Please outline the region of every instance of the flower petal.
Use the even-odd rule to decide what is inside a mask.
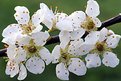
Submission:
[[[99,15],[100,13],[99,7],[98,3],[94,0],[88,0],[87,2],[87,6],[86,11],[85,11],[87,15],[91,17],[95,17]]]
[[[70,37],[72,41],[73,40],[79,39],[85,34],[85,30],[81,28],[80,29],[73,31],[68,32],[70,33]]]
[[[9,37],[10,38],[6,37],[8,38],[4,38],[3,37],[2,42],[9,45],[11,44],[15,44],[15,40],[12,40],[10,39],[13,38],[14,39],[14,36],[11,36],[11,38]]]
[[[8,25],[3,31],[2,36],[5,37],[11,37],[12,35],[16,35],[18,33],[19,35],[22,31],[22,28],[21,30],[20,25],[16,24],[10,24],[12,25]]]
[[[42,47],[39,52],[40,53],[40,57],[45,61],[46,65],[50,64],[52,60],[52,57],[48,49],[44,47]]]
[[[45,67],[45,64],[43,60],[38,57],[31,57],[31,58],[27,60],[26,65],[26,69],[27,67],[28,71],[34,74],[40,74],[44,71]]]
[[[39,46],[39,45],[42,46],[44,45],[49,37],[50,36],[48,32],[37,32],[32,34],[32,39],[34,40],[35,44]]]
[[[83,45],[82,43],[78,49],[79,51],[77,52],[81,54],[79,55],[84,55],[88,53],[93,49],[94,49],[94,44],[89,44],[84,42]]]
[[[25,24],[28,24],[29,20],[30,20],[29,11],[26,7],[22,6],[19,6],[15,7],[16,14],[15,12],[14,16],[16,20],[17,20],[18,24],[23,24],[21,25]]]
[[[27,71],[24,65],[22,64],[21,63],[20,68],[19,75],[17,79],[20,80],[24,80],[27,76]]]
[[[15,45],[9,45],[9,47],[7,49],[7,55],[9,59],[15,59],[15,58],[17,54],[16,50],[17,51],[18,50]]]
[[[94,49],[95,45],[93,44],[89,44],[85,42],[84,43],[82,39],[77,39],[79,40],[71,41],[68,49],[68,51],[69,53],[77,56],[84,55],[88,53],[93,49]]]
[[[16,55],[15,59],[19,62],[25,61],[26,59],[26,55],[27,57],[26,52],[23,48],[19,47],[18,46],[18,50],[16,50]]]
[[[92,32],[90,32],[85,38],[85,42],[88,44],[97,44],[95,43],[99,40],[100,34],[100,32],[96,31]]]
[[[101,64],[101,60],[98,54],[88,54],[85,59],[86,61],[86,65],[88,68],[99,67]]]
[[[101,27],[102,23],[101,22],[98,18],[92,18],[94,23],[96,27]]]
[[[40,25],[40,24],[44,19],[44,13],[40,8],[39,10],[34,13],[36,14],[33,14],[32,18],[32,22],[34,26],[36,26]]]
[[[12,24],[8,26],[3,30],[2,36],[5,37],[2,41],[3,43],[10,44],[15,44],[16,40],[15,42],[17,35],[23,35],[21,34],[22,32],[22,31],[19,25],[17,24]]]
[[[9,60],[6,67],[5,73],[8,75],[10,75],[11,78],[18,74],[19,70],[19,66],[18,63],[13,60]]]
[[[62,31],[59,33],[60,43],[61,48],[63,48],[64,49],[70,41],[70,37],[71,37],[69,32],[67,31]]]
[[[77,11],[73,12],[70,16],[69,14],[68,19],[72,21],[74,28],[74,30],[77,30],[81,28],[80,26],[82,22],[86,19],[86,14],[82,11]]]
[[[83,40],[81,39],[76,39],[78,40],[71,41],[69,46],[68,49],[68,53],[69,53],[75,56],[80,56],[81,55],[79,47],[80,47],[83,42]]]
[[[41,25],[37,25],[36,28],[31,32],[33,33],[40,32],[43,28],[43,26]]]
[[[100,32],[100,34],[99,41],[102,42],[105,40],[106,40],[106,39],[108,35],[108,30],[105,28],[103,28]]]
[[[60,22],[58,21],[62,20],[68,16],[66,13],[56,13],[55,18],[56,18],[56,22]]]
[[[116,55],[117,54],[115,54],[111,52],[105,52],[103,56],[104,58],[103,57],[102,61],[105,66],[114,68],[115,67],[119,64],[119,60]]]
[[[87,69],[83,61],[78,58],[71,58],[70,61],[71,61],[69,66],[68,69],[69,71],[79,76],[85,75],[87,70]]]
[[[56,75],[59,79],[64,80],[69,80],[69,73],[67,69],[63,63],[59,63],[56,67]]]
[[[42,3],[40,3],[40,7],[44,15],[44,20],[42,21],[44,25],[45,24],[50,30],[53,26],[53,21],[55,20],[55,16],[52,10],[49,9],[46,4]]]
[[[20,46],[23,46],[28,45],[31,39],[29,36],[23,36],[25,37],[20,37],[15,40],[17,40],[17,44]]]
[[[80,25],[82,21],[83,22],[85,20],[86,16],[84,12],[80,11],[76,11],[64,19],[59,21],[56,25],[59,30],[71,31],[75,30],[80,29]]]
[[[57,23],[56,24],[56,28],[62,31],[73,31],[74,27],[72,21],[66,18],[62,20],[61,20]]]
[[[114,34],[110,36],[109,36],[106,41],[107,45],[108,45],[108,47],[112,48],[116,48],[120,40],[121,36],[119,35]]]
[[[52,53],[52,59],[53,57],[52,63],[56,63],[59,62],[60,54],[61,56],[60,51],[60,45],[56,45],[53,50]]]

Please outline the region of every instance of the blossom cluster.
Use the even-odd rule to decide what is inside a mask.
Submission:
[[[14,16],[17,22],[18,23],[11,24],[4,29],[2,35],[5,38],[1,41],[7,45],[7,51],[8,61],[6,67],[5,73],[11,77],[15,77],[18,73],[18,80],[24,80],[27,76],[27,71],[28,71],[34,74],[41,74],[44,70],[46,65],[53,64],[57,64],[56,67],[56,75],[59,79],[64,80],[69,80],[69,72],[71,72],[75,74],[75,75],[82,76],[86,74],[87,70],[87,68],[95,68],[101,66],[102,62],[105,66],[114,68],[115,67],[119,64],[119,59],[118,59],[116,54],[112,52],[112,49],[116,48],[120,40],[121,36],[116,34],[111,30],[108,30],[106,27],[102,28],[99,32],[98,28],[101,27],[101,22],[97,17],[100,13],[100,11],[98,3],[94,0],[88,0],[87,2],[87,6],[85,12],[80,10],[81,11],[76,11],[69,15],[65,13],[59,12],[54,12],[50,9],[49,9],[47,5],[43,3],[40,3],[40,9],[39,9],[30,17],[29,13],[30,13],[28,9],[27,8],[23,6],[19,6],[15,7],[15,12]],[[50,39],[51,39],[49,32],[54,32],[54,30],[59,30],[59,35],[60,43],[55,46],[51,54],[50,52],[45,46],[46,42]],[[49,29],[45,31],[43,31],[43,27],[47,27]],[[89,33],[84,37],[82,37],[86,34],[84,33]]]

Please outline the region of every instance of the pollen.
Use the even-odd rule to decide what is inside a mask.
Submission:
[[[98,42],[96,45],[96,49],[100,52],[104,51],[105,49],[105,47],[103,46],[105,46],[103,42]]]
[[[35,53],[37,50],[38,49],[34,46],[30,46],[29,45],[28,50],[30,53]]]
[[[90,31],[95,29],[95,24],[92,19],[92,18],[87,16],[86,20],[81,24],[81,27],[85,29],[87,30],[85,31]]]

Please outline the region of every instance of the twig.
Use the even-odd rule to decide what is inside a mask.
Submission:
[[[103,27],[107,27],[117,23],[120,23],[121,21],[121,14],[120,14],[116,16],[107,20],[102,22],[102,26],[97,30],[101,30]]]
[[[121,15],[120,14],[116,16],[107,20],[102,22],[102,26],[97,30],[100,30],[105,27],[108,27],[114,24],[119,23],[121,22]],[[57,36],[53,36],[47,41],[46,45],[48,45],[60,42],[58,35]],[[1,49],[0,52],[0,57],[3,57],[7,56],[6,51],[7,51],[5,47],[4,49]],[[86,34],[82,37],[84,37],[88,34]]]

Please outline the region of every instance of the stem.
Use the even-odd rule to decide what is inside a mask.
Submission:
[[[117,23],[120,23],[121,21],[121,14],[118,15],[105,21],[103,21],[101,27],[97,30],[101,30],[103,27],[107,27]]]
[[[100,30],[105,27],[108,27],[114,24],[119,23],[121,22],[121,14],[118,15],[105,21],[103,21],[101,27],[97,30]],[[60,42],[58,35],[57,36],[53,36],[47,41],[46,45],[48,45]],[[1,49],[0,52],[0,57],[4,57],[8,55],[6,53],[7,49],[5,48],[3,49]],[[84,38],[87,34],[86,32],[82,38]]]

